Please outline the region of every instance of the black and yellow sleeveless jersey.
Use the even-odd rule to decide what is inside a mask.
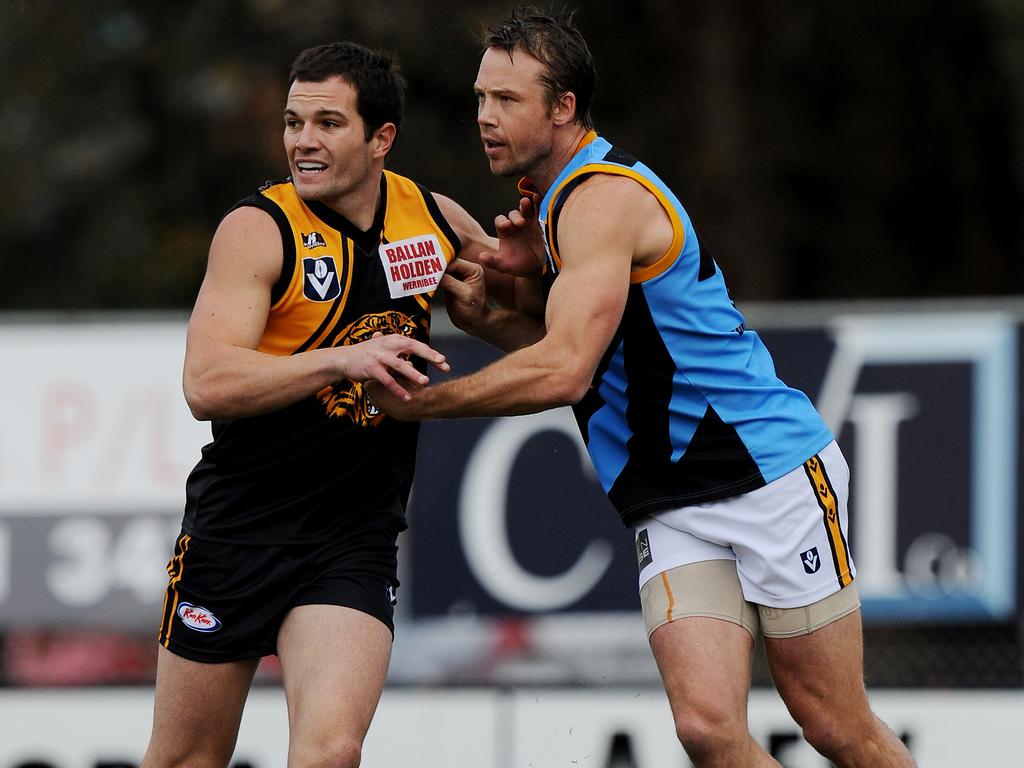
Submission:
[[[183,529],[190,535],[211,540],[273,544],[314,541],[329,537],[349,520],[368,515],[380,516],[382,524],[404,526],[404,512],[413,476],[418,425],[388,419],[368,402],[361,383],[341,380],[313,395],[273,413],[212,423],[213,439],[187,481]],[[272,289],[270,311],[258,350],[279,356],[358,343],[377,333],[399,333],[428,342],[431,300],[444,269],[460,250],[459,239],[442,215],[429,191],[410,180],[385,170],[381,182],[381,200],[375,220],[364,232],[322,203],[301,201],[290,181],[269,184],[234,207],[255,206],[271,215],[280,229],[284,250],[281,276]]]

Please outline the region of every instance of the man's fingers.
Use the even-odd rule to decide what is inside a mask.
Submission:
[[[495,218],[495,228],[499,237],[512,235],[529,224],[531,220],[530,216],[525,216],[518,210],[513,210],[507,215],[500,215]]]
[[[455,258],[449,265],[446,271],[445,275],[452,275],[460,279],[467,279],[482,274],[483,268],[479,265],[460,258]]]
[[[385,361],[381,361],[381,369],[383,376],[392,378],[399,377],[407,380],[410,384],[418,387],[422,387],[429,383],[429,378],[418,370],[404,355]],[[374,377],[382,381],[382,376],[378,374]]]
[[[445,362],[445,356],[424,343],[400,334],[395,334],[387,337],[390,342],[391,349],[389,351],[396,356],[407,355],[415,355],[432,364],[439,366]]]
[[[463,281],[449,274],[444,274],[440,281],[440,285],[446,292],[449,296],[458,300],[468,300],[472,297],[474,290],[472,286],[468,285]]]
[[[382,368],[396,369],[402,362],[412,367],[408,357],[414,355],[433,365],[443,371],[451,370],[444,355],[421,341],[399,334],[391,334],[384,336],[375,333],[370,340],[380,339],[378,349],[371,355]]]
[[[507,236],[515,231],[515,227],[507,215],[497,215],[494,220],[495,229],[498,237]]]
[[[382,368],[382,370],[373,378],[394,395],[403,401],[407,401],[411,399],[410,393],[400,385],[396,379],[388,372],[386,368]]]

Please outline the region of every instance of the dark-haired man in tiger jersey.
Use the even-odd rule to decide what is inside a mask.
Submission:
[[[284,142],[292,178],[263,188],[224,216],[211,245],[208,269],[189,324],[184,373],[185,397],[196,418],[213,421],[213,439],[187,481],[184,523],[171,560],[161,626],[153,733],[143,766],[226,766],[233,751],[245,699],[260,657],[276,652],[281,660],[290,726],[288,766],[357,767],[363,741],[382,690],[390,656],[397,587],[396,536],[404,528],[418,429],[383,416],[364,396],[364,382],[376,381],[400,398],[408,395],[399,380],[425,384],[424,363],[447,369],[444,357],[427,345],[432,297],[455,254],[471,260],[497,245],[459,205],[383,168],[402,119],[402,82],[389,56],[349,43],[336,43],[302,51],[293,66],[284,118]],[[506,228],[503,248],[518,239]]]

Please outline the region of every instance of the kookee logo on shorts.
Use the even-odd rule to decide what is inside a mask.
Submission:
[[[221,622],[209,611],[205,608],[186,602],[182,602],[179,606],[177,610],[178,615],[186,626],[196,631],[207,633],[217,631],[221,626]]]

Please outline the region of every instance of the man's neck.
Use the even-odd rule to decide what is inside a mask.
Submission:
[[[552,144],[552,150],[538,165],[528,173],[527,177],[543,196],[548,190],[558,176],[579,150],[590,130],[580,125],[573,124],[562,131],[556,131]]]
[[[358,187],[334,199],[326,199],[322,201],[324,205],[340,215],[357,228],[364,232],[370,229],[375,219],[380,202],[381,171],[377,173],[371,173],[367,175],[367,179]]]

